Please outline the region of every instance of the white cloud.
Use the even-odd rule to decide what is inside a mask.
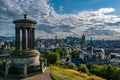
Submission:
[[[38,23],[36,31],[39,32],[39,31],[43,32],[47,34],[60,34],[60,35],[64,34],[69,35],[67,34],[74,35],[82,35],[82,33],[87,34],[85,35],[90,34],[94,32],[94,36],[95,34],[98,36],[103,35],[103,34],[108,37],[109,30],[112,34],[109,34],[109,36],[111,35],[111,37],[117,33],[118,35],[120,31],[119,25],[120,27],[120,19],[119,15],[108,14],[115,11],[115,9],[113,8],[102,8],[97,10],[91,11],[83,11],[76,14],[59,14],[55,12],[54,8],[49,5],[47,0],[11,0],[0,0],[0,20],[0,24],[3,26],[0,26],[1,28],[5,26],[6,26],[7,23],[3,23],[3,22],[7,22],[11,23],[10,28],[12,28],[14,32],[14,29],[12,23],[12,22],[14,19],[18,19],[22,18],[22,14],[26,13],[28,14],[28,18],[32,19],[37,20]],[[61,7],[62,9],[64,8],[62,7]],[[39,34],[36,35],[39,36]],[[2,32],[1,29],[0,31]],[[108,31],[108,32],[104,32],[107,31]],[[89,31],[86,31],[87,30]]]
[[[113,12],[116,10],[113,8],[101,8],[103,9],[99,9],[97,12],[101,14]]]

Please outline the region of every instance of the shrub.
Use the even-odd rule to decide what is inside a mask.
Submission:
[[[91,65],[90,71],[91,73],[96,75],[107,79],[108,80],[120,80],[120,69],[118,67],[109,65],[93,65],[92,67]]]
[[[50,64],[56,64],[59,59],[59,54],[55,52],[48,52],[46,56],[48,62],[48,66]]]
[[[69,63],[68,66],[68,68],[75,70],[77,70],[78,69],[76,65],[73,63]]]
[[[80,64],[78,68],[78,70],[85,73],[89,73],[89,71],[86,65],[84,64]]]
[[[77,50],[75,50],[71,52],[72,59],[73,58],[77,58],[79,55],[79,51]]]
[[[65,48],[55,48],[53,52],[57,52],[59,54],[61,58],[66,57],[67,53],[67,49]]]

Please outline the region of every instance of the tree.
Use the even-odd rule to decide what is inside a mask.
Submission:
[[[98,65],[92,65],[89,70],[89,72],[98,76],[102,76],[102,74],[106,73],[102,71],[102,66]],[[105,69],[104,67],[103,69]]]
[[[64,58],[67,54],[67,49],[66,48],[62,48]]]
[[[85,73],[89,73],[89,70],[85,64],[80,64],[78,68],[78,70]]]
[[[112,80],[110,79],[115,80],[119,80],[117,79],[118,75],[118,73],[120,78],[120,73],[117,71],[120,71],[116,66],[114,66],[108,65],[106,69],[106,73],[107,73],[104,77],[108,79],[108,80]]]
[[[50,64],[56,64],[59,59],[59,54],[55,52],[48,52],[46,56],[48,62],[48,66]]]
[[[73,50],[71,54],[72,58],[77,58],[79,55],[79,51],[78,50],[74,50],[74,52]]]
[[[117,70],[115,79],[113,80],[120,80],[120,69],[118,70]]]
[[[60,57],[65,57],[67,54],[67,50],[64,48],[56,48],[55,47],[54,52],[56,52],[60,54]]]
[[[120,80],[120,69],[118,67],[109,65],[93,65],[92,67],[91,65],[90,71],[91,73],[96,75],[107,79],[108,80]]]
[[[76,65],[73,63],[69,63],[68,66],[68,68],[76,70],[78,69]]]

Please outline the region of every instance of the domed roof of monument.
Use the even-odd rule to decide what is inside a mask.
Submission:
[[[24,14],[24,19],[16,20],[13,21],[13,23],[28,23],[37,24],[37,22],[33,20],[28,20],[27,18],[27,14]]]

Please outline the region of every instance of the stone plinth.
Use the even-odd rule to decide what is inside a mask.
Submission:
[[[38,55],[34,57],[22,58],[13,58],[12,62],[17,65],[20,64],[18,65],[23,64],[29,64],[36,65],[40,65],[39,56],[40,55]]]
[[[11,55],[12,59],[12,63],[18,65],[22,65],[26,64],[29,65],[27,64],[31,65],[29,64],[36,65],[40,65],[39,57],[40,53],[36,50],[32,50],[30,51],[17,51],[16,53],[16,51]]]

